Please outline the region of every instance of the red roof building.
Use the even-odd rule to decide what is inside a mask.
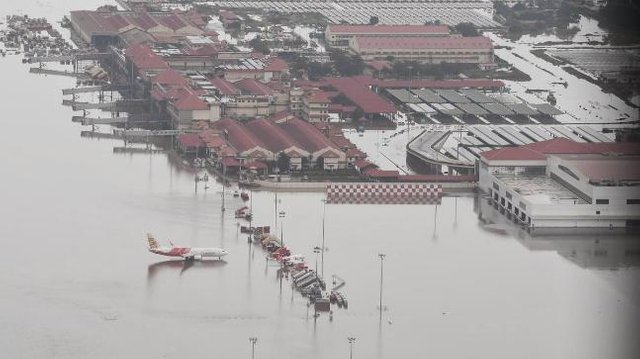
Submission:
[[[273,153],[267,149],[265,144],[249,130],[238,121],[231,119],[224,119],[214,123],[213,127],[225,132],[224,133],[227,140],[233,148],[237,151],[239,155],[252,158],[273,158]]]
[[[232,83],[222,78],[218,77],[214,77],[210,79],[211,84],[216,88],[221,95],[230,96],[234,96],[240,94],[240,90]]]
[[[539,227],[624,227],[640,221],[640,208],[634,205],[640,204],[640,197],[637,189],[640,184],[640,143],[578,143],[565,138],[557,138],[550,140],[516,147],[504,148],[480,153],[479,186],[495,203],[503,208],[503,212],[532,229]]]
[[[425,37],[415,37],[411,36],[401,37],[356,37],[349,44],[351,50],[361,56],[363,60],[370,61],[383,60],[390,56],[398,60],[403,60],[437,64],[442,62],[453,63],[463,63],[486,64],[493,63],[493,46],[491,40],[485,36],[467,37],[453,36]]]
[[[159,72],[169,68],[169,65],[147,45],[139,43],[132,45],[125,49],[125,55],[136,67],[140,72],[151,71]]]
[[[186,111],[209,110],[209,105],[204,100],[200,99],[197,95],[190,91],[185,91],[175,102],[174,107],[181,111]]]
[[[377,37],[383,36],[391,38],[402,37],[439,37],[448,36],[450,33],[448,26],[444,25],[358,25],[336,24],[330,24],[325,30],[325,40],[330,46],[340,48],[347,48],[350,42],[356,38]]]
[[[166,86],[172,86],[181,87],[186,86],[188,82],[185,77],[173,69],[169,68],[160,73],[152,78],[151,82],[155,84],[160,84]]]
[[[640,145],[635,143],[580,143],[564,138],[561,137],[549,140],[516,147],[507,147],[484,152],[480,154],[481,158],[490,161],[542,161],[546,160],[547,156],[553,154],[605,154],[609,153],[614,154],[627,155],[640,154]]]
[[[264,84],[254,79],[246,78],[234,83],[234,86],[242,92],[243,94],[261,96],[271,96],[275,92],[271,88]]]
[[[182,151],[187,152],[196,152],[198,149],[206,147],[204,142],[201,139],[198,134],[189,133],[187,134],[182,134],[178,136],[178,144]]]
[[[325,79],[330,86],[344,95],[355,105],[361,109],[364,113],[369,115],[378,114],[387,114],[396,112],[396,108],[388,101],[369,89],[366,85],[354,78],[350,77],[346,77],[342,78],[329,78]]]

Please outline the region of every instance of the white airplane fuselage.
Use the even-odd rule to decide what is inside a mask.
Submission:
[[[198,248],[176,247],[157,247],[159,248],[149,249],[149,251],[156,254],[161,255],[172,257],[179,257],[190,260],[196,259],[215,258],[220,259],[228,254],[226,250],[219,248]]]

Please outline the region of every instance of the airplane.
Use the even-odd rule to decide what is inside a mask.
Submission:
[[[160,247],[157,241],[151,233],[148,233],[147,236],[149,252],[160,255],[172,257],[180,257],[187,261],[192,261],[196,259],[203,260],[208,257],[220,259],[229,253],[224,249],[218,248],[199,248],[177,247],[169,240],[171,247]]]

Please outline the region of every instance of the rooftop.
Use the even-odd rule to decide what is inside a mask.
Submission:
[[[479,155],[486,160],[493,161],[537,161],[546,160],[548,154],[609,154],[613,153],[623,155],[634,155],[640,153],[640,144],[630,143],[580,143],[564,138],[559,137],[550,140],[533,143],[526,145],[514,147],[506,147],[489,151],[483,152]]]
[[[353,34],[382,34],[380,35],[389,34],[449,34],[449,27],[445,25],[353,25],[333,24],[327,26],[326,32]]]
[[[467,37],[456,36],[438,37],[408,37],[360,37],[356,38],[356,42],[358,49],[362,50],[369,49],[491,49],[493,46],[491,40],[485,36]]]
[[[346,96],[349,100],[362,109],[364,113],[395,113],[396,111],[395,107],[389,102],[376,93],[370,90],[368,86],[365,84],[352,77],[335,77],[325,79],[330,85],[332,87]]]
[[[640,156],[621,156],[598,154],[564,154],[556,156],[561,158],[567,163],[571,165],[572,169],[576,169],[586,177],[593,183],[599,183],[615,181],[640,181]]]
[[[496,177],[514,191],[518,193],[526,200],[533,204],[583,204],[587,202],[555,181],[545,175],[535,176],[529,176],[521,174],[498,174]]]

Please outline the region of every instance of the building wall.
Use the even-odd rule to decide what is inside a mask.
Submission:
[[[328,26],[325,32],[325,40],[328,45],[335,48],[348,49],[351,41],[357,37],[424,37],[447,36],[449,35],[449,31],[439,33],[409,32],[379,33],[381,32],[367,32],[365,27],[363,27],[363,31],[358,33],[348,32],[332,31],[330,26]]]
[[[374,48],[360,49],[356,41],[352,40],[349,46],[352,51],[361,56],[363,60],[367,61],[378,60],[385,60],[388,56],[392,56],[398,60],[402,60],[415,61],[423,63],[436,64],[443,62],[452,63],[475,63],[479,64],[494,63],[493,48],[480,49],[476,48],[469,49],[463,48],[458,49],[440,48],[436,49],[424,48],[399,49],[387,48]]]
[[[568,162],[559,157],[553,156],[549,156],[547,170],[547,174],[553,178],[557,178],[561,182],[567,187],[571,186],[574,192],[578,191],[584,194],[589,198],[588,202],[594,204],[605,201],[612,206],[627,206],[627,200],[640,200],[640,192],[635,186],[596,186],[589,183],[589,178],[584,176]]]
[[[631,187],[613,187],[599,188],[586,192],[610,199],[609,204],[586,203],[576,203],[572,200],[561,200],[556,203],[548,204],[536,204],[532,203],[497,178],[492,174],[496,167],[486,166],[481,165],[479,173],[479,185],[481,190],[490,196],[491,200],[499,206],[504,214],[532,228],[539,227],[625,227],[627,220],[640,220],[640,204],[627,204],[626,200],[639,192]],[[547,176],[554,172],[553,167],[551,170],[547,169]],[[573,180],[572,184],[578,186],[577,181]]]

